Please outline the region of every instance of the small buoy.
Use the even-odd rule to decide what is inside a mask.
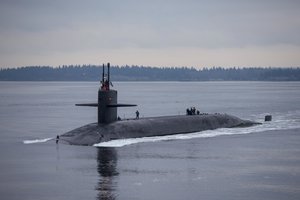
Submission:
[[[265,121],[272,121],[272,115],[266,115],[265,117]]]

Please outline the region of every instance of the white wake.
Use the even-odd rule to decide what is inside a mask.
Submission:
[[[43,139],[39,139],[29,140],[24,140],[23,143],[26,144],[42,143],[46,142],[53,139],[54,138],[47,138]]]
[[[213,130],[209,130],[198,132],[191,133],[187,134],[181,134],[162,136],[147,137],[139,138],[119,139],[100,143],[92,145],[98,147],[122,147],[128,145],[139,143],[148,142],[152,142],[172,140],[178,140],[198,138],[208,138],[225,135],[229,135],[246,134],[265,131],[274,130],[280,130],[289,129],[300,128],[300,120],[299,115],[295,115],[288,113],[284,115],[273,116],[273,121],[269,122],[264,122],[261,120],[262,125],[258,125],[250,127],[242,128],[222,128]],[[263,119],[263,117],[261,116],[258,118]]]
[[[98,147],[121,147],[138,143],[151,142],[165,141],[170,140],[180,140],[198,138],[208,138],[220,136],[225,135],[229,135],[246,134],[259,132],[273,130],[279,130],[300,128],[300,112],[299,110],[290,112],[284,114],[280,113],[273,113],[273,121],[269,122],[263,122],[264,117],[265,113],[257,116],[252,116],[253,119],[263,119],[259,121],[264,124],[250,127],[242,128],[223,128],[212,130],[197,132],[186,134],[178,134],[174,135],[158,136],[138,138],[119,139],[100,143],[92,145]],[[44,139],[24,140],[23,143],[27,144],[44,143],[55,138],[46,138]]]

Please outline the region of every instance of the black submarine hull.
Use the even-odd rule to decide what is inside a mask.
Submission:
[[[189,115],[171,116],[155,117],[136,119],[117,121],[107,124],[91,123],[68,132],[60,136],[60,140],[72,145],[93,145],[102,142],[106,142],[112,140],[119,139],[134,138],[180,134],[196,132],[207,130],[211,130],[219,128],[224,128],[245,127],[255,125],[259,123],[241,119],[232,115],[224,114],[209,114],[205,115]]]

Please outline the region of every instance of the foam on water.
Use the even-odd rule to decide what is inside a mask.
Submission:
[[[26,144],[42,143],[46,142],[53,139],[54,138],[46,138],[44,139],[27,140],[24,140],[23,143]]]
[[[251,118],[256,119],[262,119],[258,121],[264,124],[250,127],[242,128],[223,128],[212,130],[197,132],[186,134],[178,134],[174,135],[158,136],[138,138],[119,139],[100,143],[92,145],[98,147],[122,147],[128,145],[139,143],[150,142],[164,141],[171,140],[178,140],[198,138],[208,138],[225,135],[247,134],[252,133],[265,131],[272,130],[279,130],[300,128],[300,111],[289,112],[284,114],[280,113],[273,113],[273,121],[269,122],[263,122],[264,116],[268,113],[259,114],[261,115],[251,116]],[[27,144],[44,143],[55,138],[46,138],[44,139],[24,140],[22,143]]]
[[[300,124],[299,111],[294,111],[296,112],[291,112],[284,114],[279,115],[279,112],[277,116],[273,115],[273,121],[269,122],[263,122],[263,120],[259,121],[264,124],[250,127],[242,128],[223,128],[214,130],[210,130],[185,134],[180,134],[163,136],[159,136],[139,138],[120,139],[96,144],[93,146],[100,147],[122,147],[128,145],[139,143],[148,142],[152,142],[172,140],[190,139],[197,138],[208,138],[225,135],[247,134],[252,133],[265,131],[272,130],[280,130],[289,129],[300,128]],[[259,119],[263,119],[265,113],[255,117]]]

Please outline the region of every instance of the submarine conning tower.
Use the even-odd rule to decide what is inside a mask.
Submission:
[[[111,90],[110,87],[112,84],[110,81],[110,63],[108,63],[107,66],[107,77],[105,74],[105,67],[103,63],[103,70],[102,75],[101,86],[98,91],[98,123],[110,123],[116,121],[117,121],[117,107],[112,105],[117,105],[117,91],[115,90]]]
[[[117,91],[115,90],[111,90],[110,87],[113,86],[111,81],[110,80],[110,63],[107,63],[107,74],[105,74],[105,66],[103,63],[102,70],[102,78],[100,83],[100,87],[98,91],[98,102],[96,103],[80,104],[76,104],[76,106],[88,106],[97,107],[98,109],[98,124],[106,124],[111,123],[118,120],[117,108],[120,107],[126,107],[137,106],[134,104],[118,104],[117,99]]]

